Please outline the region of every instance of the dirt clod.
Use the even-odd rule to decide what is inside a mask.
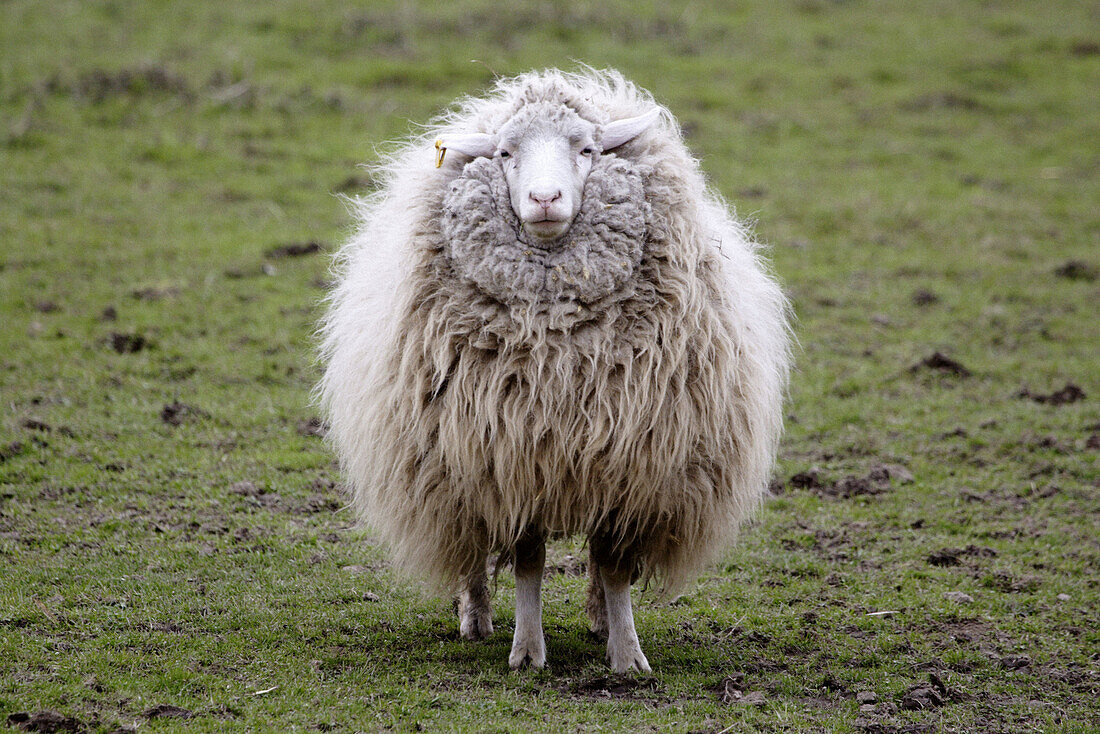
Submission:
[[[726,676],[716,690],[720,701],[727,704],[731,703],[742,698],[744,693],[745,681],[745,674],[739,672]]]
[[[172,403],[164,405],[159,416],[164,423],[174,426],[179,426],[188,418],[194,416],[203,416],[208,415],[203,411],[195,407],[174,400]]]
[[[1090,264],[1080,260],[1068,260],[1054,270],[1054,274],[1059,277],[1074,280],[1082,280],[1090,282],[1095,281],[1098,276],[1098,269]]]
[[[986,557],[993,557],[998,554],[994,549],[986,547],[982,547],[971,544],[964,548],[950,548],[946,547],[929,554],[927,560],[930,564],[943,567],[959,565],[961,556]]]
[[[1001,666],[1007,670],[1019,670],[1030,666],[1031,662],[1030,656],[1024,654],[1004,656],[1000,660]]]
[[[264,493],[264,490],[258,488],[256,484],[248,480],[244,480],[235,483],[230,486],[230,492],[240,495],[250,497],[256,497]]]
[[[931,553],[927,558],[928,563],[937,566],[945,567],[959,565],[960,562],[959,557],[961,551],[958,549],[945,548]]]
[[[820,489],[824,487],[820,479],[820,472],[815,468],[808,471],[796,473],[790,477],[789,483],[793,488],[802,489]]]
[[[957,361],[949,357],[938,351],[932,354],[910,368],[910,372],[917,372],[925,369],[953,375],[961,377],[966,377],[971,375],[971,371]]]
[[[929,290],[923,289],[919,289],[913,293],[911,298],[914,305],[921,306],[927,306],[936,303],[940,300],[939,296]]]
[[[939,707],[945,703],[944,699],[938,691],[933,687],[922,684],[909,690],[902,696],[900,704],[903,709],[908,710],[922,710]]]
[[[119,354],[130,354],[139,352],[148,347],[149,343],[146,337],[139,333],[133,333],[113,332],[109,335],[108,339],[112,349]]]
[[[949,591],[943,593],[944,598],[957,603],[972,603],[975,599],[970,595],[961,591]]]
[[[76,718],[64,716],[58,712],[42,710],[32,714],[22,712],[10,714],[7,718],[7,725],[31,732],[39,732],[45,734],[57,732],[83,732],[87,730],[85,724]]]
[[[1035,402],[1057,406],[1074,403],[1087,398],[1086,394],[1078,385],[1068,381],[1064,387],[1048,394],[1035,393],[1026,388],[1019,391],[1015,397],[1029,399]]]

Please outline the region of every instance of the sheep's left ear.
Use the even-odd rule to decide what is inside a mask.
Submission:
[[[441,166],[447,149],[475,158],[492,156],[496,147],[494,136],[487,134],[474,134],[459,134],[449,135],[436,141],[435,145],[437,152],[436,167]]]
[[[620,146],[632,140],[656,123],[661,114],[660,108],[655,108],[639,116],[614,121],[604,126],[602,133],[602,146],[604,150],[609,150]]]

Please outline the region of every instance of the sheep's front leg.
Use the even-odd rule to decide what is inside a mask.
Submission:
[[[600,574],[603,580],[604,595],[606,607],[608,638],[607,655],[613,670],[618,673],[624,673],[633,668],[642,672],[651,672],[646,656],[642,653],[634,624],[630,593],[630,573],[621,573],[610,567],[605,566],[600,568]]]
[[[509,661],[511,668],[517,669],[527,663],[536,668],[544,667],[546,654],[541,617],[541,587],[545,554],[545,542],[543,536],[529,531],[518,541],[515,552],[516,604],[516,625]]]
[[[635,554],[629,546],[624,547],[615,542],[611,533],[606,531],[597,533],[590,538],[591,562],[597,566],[593,581],[602,581],[604,609],[608,641],[607,654],[612,669],[618,673],[624,673],[632,669],[642,672],[651,672],[648,661],[641,650],[634,624],[630,593],[630,587],[637,569]],[[590,603],[594,595],[590,592]]]
[[[465,585],[459,596],[458,607],[460,622],[460,634],[464,639],[476,641],[492,635],[493,629],[490,600],[484,563],[482,563],[480,569],[472,573],[467,577]]]

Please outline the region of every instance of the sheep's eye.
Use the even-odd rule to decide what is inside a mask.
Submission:
[[[590,147],[585,147],[581,152],[582,155],[591,156],[594,150]]]
[[[500,150],[500,156],[502,159],[511,157],[511,155],[508,151],[504,150]]]

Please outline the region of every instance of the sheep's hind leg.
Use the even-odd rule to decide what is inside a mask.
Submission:
[[[522,536],[515,549],[516,607],[516,621],[514,637],[509,662],[511,668],[518,669],[526,663],[535,668],[544,667],[546,655],[541,616],[541,587],[545,554],[545,540],[543,536],[530,530]]]
[[[585,611],[590,623],[590,630],[599,637],[606,640],[608,636],[608,622],[603,583],[599,570],[599,566],[594,555],[590,553],[588,568],[589,583],[585,607]]]
[[[460,634],[465,639],[475,641],[483,639],[492,634],[493,628],[490,600],[484,563],[482,563],[480,570],[473,572],[467,577],[465,585],[459,596],[458,607],[460,622]]]

